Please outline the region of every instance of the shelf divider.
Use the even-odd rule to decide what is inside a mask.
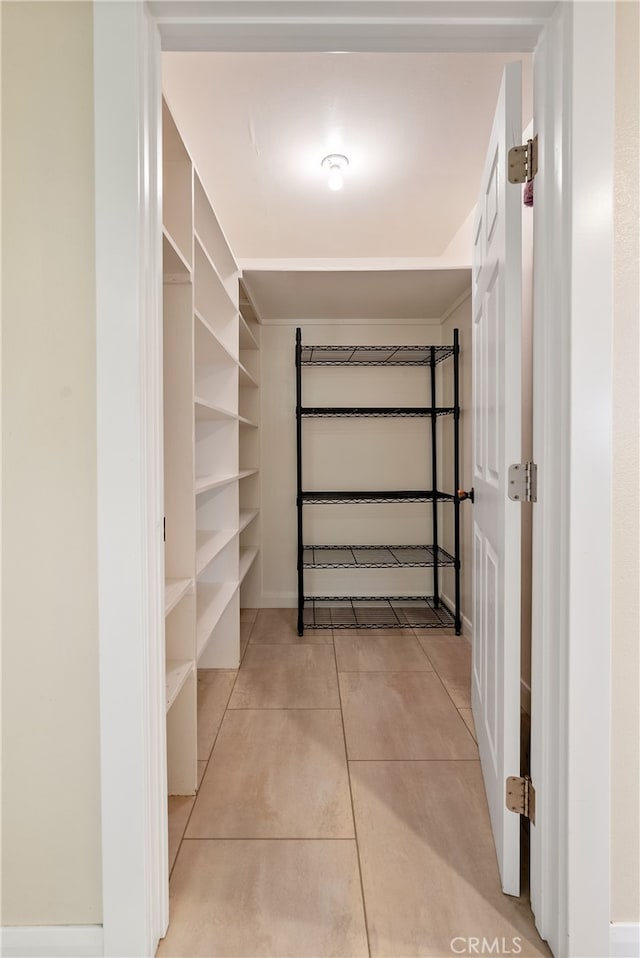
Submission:
[[[328,418],[332,417],[341,418],[372,417],[400,418],[407,417],[428,417],[454,415],[454,407],[434,407],[303,407],[300,414],[306,418]]]
[[[189,578],[169,578],[165,580],[165,617],[168,616],[182,598],[186,595],[193,583],[193,579]]]
[[[356,502],[361,503],[392,502],[415,502],[435,500],[445,502],[451,502],[455,499],[454,495],[432,490],[386,490],[360,491],[341,490],[337,491],[327,491],[301,492],[302,502],[311,504]]]
[[[167,660],[166,665],[166,711],[168,712],[182,689],[190,673],[193,669],[193,660]]]
[[[225,530],[207,531],[196,531],[196,574],[199,575],[206,567],[233,539],[237,533],[235,529],[223,529]]]
[[[352,366],[374,365],[379,366],[429,366],[431,362],[431,348],[435,349],[436,364],[453,356],[454,351],[452,346],[343,346],[305,346],[301,347],[301,365]]]
[[[399,568],[424,568],[433,567],[437,556],[437,560],[440,566],[455,567],[455,558],[442,548],[427,544],[415,545],[304,545],[303,562],[306,569],[376,569]]]
[[[200,658],[224,612],[238,589],[239,583],[235,582],[209,583],[199,583],[197,593],[198,606],[197,623],[197,658]]]
[[[239,532],[241,533],[259,514],[259,509],[241,509],[239,513]]]
[[[259,551],[258,548],[252,547],[240,548],[239,575],[239,581],[242,582],[246,576],[251,566],[257,557]]]
[[[437,606],[433,596],[304,596],[304,626],[316,629],[372,629],[403,628],[434,629],[449,628],[455,624],[455,617],[441,601]]]

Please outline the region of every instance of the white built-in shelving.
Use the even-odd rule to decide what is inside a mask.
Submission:
[[[261,530],[260,521],[260,478],[258,470],[260,459],[260,431],[261,411],[260,388],[260,326],[250,293],[242,280],[239,289],[239,399],[240,431],[239,444],[241,477],[239,499],[240,512],[239,519],[240,546],[239,573],[241,584],[241,605],[249,607],[260,606],[260,588],[261,568],[260,545]]]
[[[167,578],[165,581],[165,616],[168,616],[174,608],[187,592],[193,584],[193,579],[188,578],[178,579],[173,579]]]
[[[259,521],[259,323],[240,282],[238,267],[166,102],[163,106],[163,274],[165,505],[165,534],[166,694],[169,792],[173,794],[194,794],[197,783],[197,668],[237,668],[240,660],[240,599],[258,597]]]
[[[239,574],[241,583],[243,581],[252,565],[258,555],[258,549],[254,547],[243,547],[240,551]]]
[[[188,679],[190,674],[193,670],[193,662],[191,659],[183,660],[169,660],[166,661],[166,709],[169,710]]]
[[[239,532],[241,533],[252,521],[258,517],[259,513],[259,509],[240,509],[239,526]]]

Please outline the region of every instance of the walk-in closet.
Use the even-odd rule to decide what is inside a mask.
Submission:
[[[473,206],[502,69],[515,55],[434,56],[195,54],[163,54],[163,284],[166,707],[169,808],[170,927],[158,955],[440,955],[456,933],[520,940],[531,954],[545,954],[526,901],[502,895],[484,794],[471,702],[472,568],[472,299]],[[447,150],[458,150],[465,123],[478,133],[465,167],[477,173],[462,185],[447,163]],[[446,104],[464,96],[477,105],[464,121],[448,115]],[[525,101],[530,101],[530,61],[525,57]],[[433,113],[429,129],[415,132],[424,111]],[[439,103],[431,88],[453,87]]]

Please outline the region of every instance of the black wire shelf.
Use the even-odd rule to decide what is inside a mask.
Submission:
[[[439,546],[428,545],[309,545],[303,547],[303,566],[309,569],[359,569],[417,568],[432,567],[437,559],[439,567],[455,567],[455,558]]]
[[[436,365],[454,355],[454,346],[301,346],[301,365],[341,366],[430,366],[433,349]]]
[[[434,415],[438,416],[454,415],[455,407],[318,407],[304,407],[300,409],[301,416],[308,418],[345,418],[368,417],[402,418],[415,417],[428,417]]]
[[[436,606],[436,599],[432,596],[396,597],[321,597],[305,596],[304,600],[303,619],[304,627],[314,629],[374,629],[407,628],[427,629],[432,628],[455,628],[455,617],[441,601]]]
[[[302,346],[302,329],[297,328],[295,340],[296,390],[296,467],[298,635],[303,636],[305,627],[317,629],[453,628],[458,635],[461,631],[460,598],[460,495],[438,490],[438,459],[440,439],[436,418],[449,415],[453,422],[453,488],[460,488],[459,330],[453,329],[453,345],[365,346],[338,345]],[[432,488],[355,490],[351,489],[304,491],[302,454],[304,437],[303,418],[354,419],[358,417],[400,418],[414,417],[429,420],[431,461],[431,475],[423,478]],[[432,544],[394,546],[304,545],[304,505],[430,503]],[[428,406],[303,406],[303,367],[309,367],[412,366],[420,369],[419,378],[428,371],[429,395],[416,393],[416,399],[427,399]],[[406,596],[305,596],[305,574],[307,570],[404,568],[429,568],[423,588],[430,591],[430,595]],[[453,503],[454,548],[452,555],[440,547],[438,531],[441,502]],[[453,389],[451,406],[438,406],[436,365],[452,358]],[[453,568],[455,612],[440,600],[439,576],[441,567]],[[399,398],[398,393],[389,391],[385,399]],[[329,391],[326,399],[338,398]],[[367,590],[363,580],[359,588]],[[329,514],[320,511],[318,518]]]
[[[358,503],[403,502],[403,503],[433,501],[454,502],[455,495],[431,490],[399,490],[377,491],[343,491],[331,491],[301,492],[301,502],[311,504]]]

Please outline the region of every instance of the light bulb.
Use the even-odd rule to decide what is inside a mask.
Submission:
[[[344,184],[344,179],[341,171],[339,167],[335,165],[331,165],[328,180],[328,186],[330,190],[335,191],[341,190]]]
[[[335,191],[342,189],[344,182],[343,171],[348,167],[349,163],[348,158],[341,154],[331,154],[323,158],[321,165],[324,170],[328,172],[328,179],[327,184],[330,190]]]

